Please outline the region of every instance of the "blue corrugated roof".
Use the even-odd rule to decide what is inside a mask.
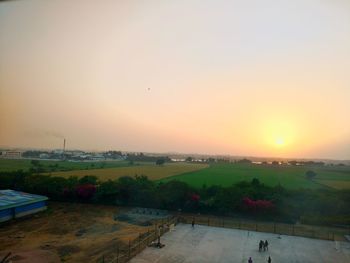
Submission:
[[[28,204],[35,202],[47,200],[48,198],[45,196],[38,195],[12,190],[6,189],[8,190],[0,190],[0,210],[23,205]]]

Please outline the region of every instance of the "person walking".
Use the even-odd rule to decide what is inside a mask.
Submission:
[[[157,231],[157,247],[159,247],[160,249],[161,245],[160,241],[161,233],[161,226],[158,226]]]
[[[264,251],[267,250],[268,252],[268,246],[269,244],[267,240],[265,240],[264,245]]]
[[[251,257],[249,257],[248,263],[253,263],[253,261]]]
[[[259,246],[259,252],[261,252],[263,248],[264,244],[265,243],[261,240],[260,239]]]
[[[190,224],[192,224],[192,228],[194,228],[195,220],[194,216],[192,219],[192,223]]]
[[[272,262],[271,257],[269,255],[267,262],[270,263]]]

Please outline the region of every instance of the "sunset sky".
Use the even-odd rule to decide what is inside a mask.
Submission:
[[[120,150],[150,152],[173,152],[285,157],[350,159],[350,0],[234,0],[228,1],[214,0],[84,1],[53,0],[47,1],[0,1],[0,147],[15,147],[60,148],[64,136],[69,149],[104,150]]]

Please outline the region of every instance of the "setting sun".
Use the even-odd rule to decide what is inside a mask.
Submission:
[[[278,137],[277,139],[276,137],[275,144],[277,147],[283,147],[285,145],[285,141],[282,137]]]

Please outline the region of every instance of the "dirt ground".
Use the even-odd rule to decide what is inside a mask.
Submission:
[[[121,249],[125,248],[128,244],[129,240],[135,239],[139,234],[148,231],[151,227],[140,226],[114,220],[114,216],[120,213],[124,213],[125,209],[109,206],[67,203],[49,202],[48,206],[48,210],[26,218],[10,221],[4,224],[0,224],[0,260],[10,251],[12,254],[12,262],[49,262],[53,263],[60,262],[95,262],[105,254],[109,258],[116,254],[117,246]]]

